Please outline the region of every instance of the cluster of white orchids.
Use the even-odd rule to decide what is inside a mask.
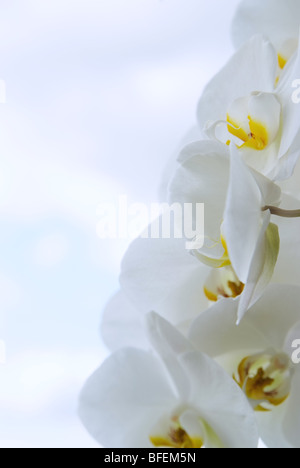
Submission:
[[[206,87],[198,105],[198,128],[188,136],[170,167],[165,193],[168,203],[205,203],[205,240],[201,248],[187,251],[185,239],[136,239],[123,260],[120,291],[107,306],[102,326],[103,338],[113,353],[87,382],[80,396],[79,414],[86,428],[102,446],[110,448],[257,448],[261,439],[269,448],[300,448],[300,359],[295,359],[295,348],[300,342],[300,160],[300,51],[299,46],[300,0],[242,0],[233,23],[233,37],[237,52]]]

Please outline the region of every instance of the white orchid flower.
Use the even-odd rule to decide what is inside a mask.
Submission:
[[[300,448],[300,366],[295,364],[292,359],[295,352],[295,343],[300,337],[300,314],[299,310],[300,290],[299,286],[277,285],[270,285],[261,299],[249,311],[241,324],[237,327],[235,322],[238,303],[234,300],[221,301],[204,313],[193,323],[190,333],[190,339],[196,347],[217,360],[233,376],[248,398],[256,413],[259,426],[260,436],[269,448]]]
[[[185,146],[198,140],[202,140],[205,136],[197,124],[193,127],[191,127],[181,140],[176,149],[170,157],[165,165],[160,182],[159,187],[159,200],[163,203],[167,202],[168,194],[168,187],[171,180],[174,174],[178,167],[177,157],[179,153]]]
[[[145,351],[134,349],[120,350],[111,356],[87,382],[80,397],[79,414],[86,428],[99,443],[109,448],[227,448],[256,448],[258,443],[258,433],[254,412],[240,388],[222,368],[208,357],[197,351],[169,324],[155,314],[150,314],[148,318],[149,337],[157,352],[157,356]]]
[[[210,272],[210,268],[200,262],[186,250],[186,243],[184,239],[144,239],[140,237],[131,244],[122,262],[120,282],[123,293],[139,313],[143,316],[153,309],[183,332],[187,331],[191,321],[202,311],[207,309],[209,302],[204,293],[204,284]],[[123,331],[118,326],[117,320],[114,329],[116,338]]]
[[[281,180],[288,179],[292,174],[300,154],[300,106],[293,102],[294,83],[300,78],[300,51],[294,58],[277,85],[277,55],[273,46],[261,36],[255,36],[240,49],[226,65],[207,86],[200,100],[198,108],[198,118],[201,129],[206,128],[207,135],[211,138],[217,139],[226,144],[234,143],[238,149],[240,156],[248,165],[272,180]]]
[[[192,253],[186,250],[185,241],[178,239],[137,239],[130,247],[123,261],[120,281],[124,292],[132,303],[142,312],[156,311],[183,331],[190,322],[213,302],[223,297],[241,297],[238,320],[241,320],[247,309],[259,298],[267,284],[271,281],[294,284],[300,276],[300,262],[296,261],[300,253],[300,219],[290,220],[276,217],[276,225],[270,222],[270,210],[261,211],[268,206],[277,207],[280,201],[280,190],[275,184],[246,166],[232,146],[231,165],[228,151],[224,145],[212,141],[195,143],[186,147],[180,155],[181,165],[170,187],[170,202],[189,203],[194,204],[205,203],[205,236],[206,242],[203,249]],[[293,210],[299,208],[299,203],[283,195],[284,207]],[[277,224],[280,229],[281,246],[279,252],[279,238]]]
[[[284,192],[290,196],[295,199],[300,200],[300,161],[298,161],[293,174],[291,178],[285,181],[279,183],[280,186]]]
[[[298,46],[298,42],[300,23],[300,4],[298,0],[243,0],[238,7],[232,26],[232,34],[234,43],[237,48],[256,34],[263,34],[271,41],[278,53],[279,64],[282,69],[296,50]]]
[[[212,301],[216,301],[221,297],[235,297],[242,296],[237,320],[241,320],[247,309],[258,298],[265,287],[271,280],[278,257],[280,240],[277,227],[270,222],[271,215],[269,210],[264,209],[268,206],[278,206],[281,200],[281,192],[280,188],[260,174],[247,167],[237,153],[235,146],[231,145],[231,162],[226,152],[219,147],[214,147],[217,152],[203,154],[203,147],[207,152],[207,144],[200,142],[188,146],[181,154],[182,165],[170,186],[171,201],[178,200],[182,203],[189,202],[194,204],[204,202],[206,210],[205,219],[205,234],[206,240],[203,248],[194,252],[195,257],[213,269],[204,286],[206,297]]]

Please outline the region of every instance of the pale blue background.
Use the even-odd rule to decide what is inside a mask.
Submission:
[[[7,82],[7,104],[0,107],[0,337],[6,342],[7,362],[0,369],[0,447],[96,447],[76,418],[77,395],[86,377],[101,363],[107,352],[101,343],[98,332],[101,313],[106,301],[118,286],[119,265],[127,241],[100,241],[96,235],[96,207],[102,201],[112,201],[124,193],[133,201],[156,201],[156,190],[162,168],[186,130],[194,124],[196,103],[204,86],[232,53],[229,31],[231,19],[238,1],[202,0],[4,0],[0,2],[0,77]]]

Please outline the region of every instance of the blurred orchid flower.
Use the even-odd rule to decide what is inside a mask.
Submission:
[[[233,26],[235,43],[242,46],[229,62],[204,90],[198,109],[199,128],[185,137],[185,145],[176,162],[172,159],[166,169],[161,186],[161,199],[168,198],[170,210],[153,223],[144,235],[132,243],[123,261],[120,282],[122,288],[106,307],[101,328],[104,341],[114,353],[88,381],[81,394],[79,412],[84,425],[99,443],[112,448],[256,448],[259,434],[269,447],[300,448],[299,398],[300,386],[299,352],[300,320],[299,305],[300,249],[299,170],[300,132],[300,92],[292,92],[300,84],[299,1],[243,0],[237,14]],[[186,215],[185,206],[194,207],[204,203],[205,211],[204,235],[194,208]],[[159,238],[159,227],[168,223],[169,238]],[[196,238],[187,243],[182,231],[189,241],[187,230]],[[179,207],[180,229],[174,206]],[[190,228],[182,227],[182,216]],[[276,215],[276,224],[270,221]]]
[[[240,388],[226,372],[211,359],[196,350],[169,324],[154,313],[148,316],[148,331],[150,341],[156,351],[157,356],[145,351],[127,348],[114,353],[87,382],[80,397],[79,414],[86,428],[99,443],[110,448],[163,448],[256,448],[258,443],[258,435],[254,412]]]
[[[280,69],[284,67],[298,47],[298,40],[300,24],[300,4],[298,0],[242,0],[238,8],[233,21],[232,30],[232,35],[235,46],[238,48],[253,36],[257,34],[263,34],[269,39],[274,46],[278,54],[278,58]]]
[[[205,243],[203,248],[194,252],[195,257],[213,269],[204,287],[206,296],[215,303],[220,297],[236,297],[241,296],[238,319],[240,321],[250,305],[257,300],[265,287],[271,280],[278,257],[280,244],[278,228],[270,222],[271,216],[268,210],[263,209],[267,206],[279,206],[281,199],[281,189],[268,179],[246,166],[239,156],[235,145],[231,145],[230,152],[230,159],[224,150],[209,154],[203,154],[203,143],[199,142],[186,147],[180,158],[182,165],[178,171],[170,187],[171,200],[178,200],[184,204],[188,201],[194,204],[203,200],[206,208],[205,227]]]
[[[235,323],[238,303],[232,300],[221,301],[200,316],[193,323],[190,332],[190,338],[196,348],[215,358],[232,375],[244,392],[252,406],[256,411],[259,426],[260,436],[269,448],[300,448],[300,416],[299,412],[300,384],[300,367],[293,362],[292,358],[294,350],[293,343],[300,335],[300,317],[299,308],[300,288],[295,286],[281,285],[270,285],[258,303],[249,310],[243,322],[237,327]]]
[[[272,182],[246,166],[238,155],[235,146],[231,145],[231,159],[225,146],[217,142],[210,141],[195,143],[186,147],[180,155],[181,166],[178,170],[170,186],[170,203],[205,203],[205,243],[202,249],[191,252],[186,251],[184,241],[176,239],[164,240],[155,239],[150,240],[138,239],[132,244],[123,261],[121,279],[121,284],[125,294],[140,311],[145,313],[154,309],[174,325],[180,327],[183,332],[190,321],[208,307],[210,303],[218,300],[223,297],[240,297],[238,319],[240,321],[249,307],[258,299],[270,281],[290,282],[292,285],[299,274],[299,262],[291,261],[299,255],[299,220],[289,220],[276,218],[276,225],[270,222],[271,215],[269,210],[263,210],[267,206],[277,207],[281,200],[281,190]],[[282,244],[279,252],[279,234],[277,224],[282,232]],[[292,202],[288,197],[282,196],[288,208]],[[290,222],[295,223],[295,229],[290,228]]]

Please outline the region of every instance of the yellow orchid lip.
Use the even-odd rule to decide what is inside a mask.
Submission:
[[[149,440],[154,448],[191,449],[198,449],[205,448],[212,445],[216,448],[225,448],[223,443],[217,434],[207,421],[203,420],[200,416],[197,416],[199,424],[199,434],[190,434],[182,425],[180,421],[180,417],[184,412],[180,411],[171,416],[167,416],[167,418],[163,418],[151,435],[149,436]]]
[[[212,282],[210,277],[204,287],[204,293],[207,299],[212,302],[217,302],[221,298],[237,298],[243,293],[245,286],[238,278],[233,270],[232,266],[225,266],[222,271],[214,271],[214,281]]]
[[[167,437],[161,436],[154,436],[150,437],[150,441],[155,448],[174,448],[179,449],[188,448],[193,449],[202,448],[204,444],[200,438],[196,437],[190,437],[183,429],[179,427],[178,429],[171,429]]]
[[[202,262],[214,269],[210,276],[208,278],[204,286],[204,293],[207,299],[212,302],[217,302],[221,298],[235,298],[239,296],[243,293],[245,286],[238,278],[232,266],[228,251],[226,240],[222,234],[220,241],[224,249],[224,255],[219,259],[210,259],[198,253],[196,255]]]
[[[276,140],[280,132],[282,107],[277,95],[273,93],[254,92],[247,97],[237,98],[229,107],[227,113],[227,129],[230,135],[234,136],[238,140],[236,144],[239,149],[246,148],[252,149],[258,151],[262,151]],[[230,139],[227,143],[229,145]]]
[[[192,448],[194,449],[199,448],[203,448],[204,444],[202,438],[196,435],[192,436],[187,433],[180,424],[178,416],[173,416],[169,421],[168,425],[169,427],[166,432],[166,434],[150,436],[149,439],[152,445],[156,448],[177,448],[175,449]]]
[[[270,411],[275,407],[279,406],[285,402],[288,398],[290,393],[292,374],[288,356],[282,353],[264,353],[246,357],[240,362],[238,369],[238,378],[233,377],[249,399],[252,401],[255,411],[265,412]]]
[[[228,129],[229,133],[244,142],[239,148],[251,148],[260,151],[264,150],[269,144],[269,140],[268,131],[262,123],[255,121],[248,115],[250,133],[248,134],[240,127],[235,123],[233,121],[229,115],[227,115],[227,120],[229,124]]]

